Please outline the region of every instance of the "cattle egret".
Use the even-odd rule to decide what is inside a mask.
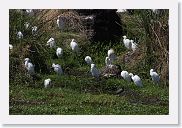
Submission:
[[[54,64],[53,62],[52,67],[53,67],[55,72],[59,75],[62,75],[63,73],[63,71],[60,65],[58,64]]]
[[[56,54],[59,59],[63,54],[63,49],[59,47],[58,47],[56,51]]]
[[[78,53],[79,52],[79,48],[77,43],[76,43],[75,39],[72,39],[71,43],[70,44],[71,49],[75,52]]]
[[[121,77],[125,80],[129,82],[131,81],[131,77],[127,71],[122,71],[121,73]]]
[[[34,68],[35,66],[31,63],[29,58],[25,58],[24,62],[25,60],[25,68],[27,69],[28,73],[28,74],[33,75],[35,74]]]
[[[123,42],[125,47],[129,50],[131,49],[132,45],[130,40],[126,38],[128,37],[124,36],[123,37]]]
[[[90,65],[90,64],[94,63],[93,62],[90,56],[86,56],[85,58],[85,62]]]
[[[26,9],[26,13],[31,16],[35,15],[34,14],[33,9]]]
[[[151,69],[150,71],[150,75],[152,79],[154,82],[154,83],[158,84],[160,80],[160,79],[159,75],[155,72],[154,73],[154,69]]]
[[[62,30],[63,30],[63,29],[65,25],[64,19],[66,18],[59,16],[58,15],[57,24],[59,29]]]
[[[100,73],[98,69],[97,69],[95,64],[91,64],[91,73],[93,77],[98,78],[100,75]]]
[[[56,45],[54,38],[50,38],[47,42],[47,44],[46,45],[51,47],[49,48],[53,48],[57,46]]]
[[[32,34],[36,34],[38,27],[37,26],[33,26],[32,29]]]
[[[108,50],[108,56],[111,62],[112,63],[115,59],[116,61],[116,56],[113,49],[109,49],[111,50]]]
[[[109,57],[106,57],[105,60],[106,67],[107,65],[108,67],[111,66],[111,61]]]
[[[27,22],[26,21],[24,25],[26,30],[27,29],[28,29],[30,25],[31,24]]]
[[[9,49],[12,50],[13,49],[13,45],[11,44],[9,44]]]
[[[49,78],[47,79],[45,79],[44,82],[44,87],[46,88],[51,87],[51,79]]]
[[[117,11],[117,13],[126,12],[128,10],[124,9],[117,9],[116,13]]]
[[[131,44],[131,48],[133,52],[137,49],[137,44],[132,40],[130,40]]]
[[[24,38],[23,37],[23,35],[21,31],[20,30],[17,34],[17,37],[20,39]]]
[[[130,75],[132,79],[136,86],[140,87],[144,87],[143,86],[142,82],[139,76],[137,75],[133,75],[132,73],[128,74]]]

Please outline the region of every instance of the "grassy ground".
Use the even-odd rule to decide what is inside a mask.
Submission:
[[[126,70],[135,73],[141,77],[144,87],[140,88],[136,87],[133,83],[128,83],[120,78],[102,78],[98,80],[92,77],[90,71],[90,66],[85,63],[84,59],[87,55],[91,56],[98,68],[101,69],[105,66],[104,60],[107,55],[107,50],[113,47],[118,57],[119,57],[128,52],[121,43],[115,44],[104,42],[96,42],[92,44],[84,38],[83,38],[81,34],[76,32],[60,32],[57,28],[50,31],[46,30],[47,31],[40,30],[37,36],[31,36],[31,32],[24,36],[26,37],[20,41],[16,37],[16,33],[20,28],[16,17],[23,17],[21,16],[17,16],[13,13],[10,13],[10,43],[12,43],[14,47],[12,51],[10,51],[10,72],[9,113],[12,115],[40,115],[44,114],[61,115],[115,115],[164,115],[169,114],[169,90],[168,86],[158,85],[153,84],[149,76],[149,71],[146,72],[142,70],[134,72],[136,67],[146,68],[135,64],[130,71],[120,60],[114,63],[121,65],[122,70]],[[40,78],[34,81],[30,77],[26,75],[26,72],[23,66],[23,59],[29,57],[36,66],[35,69],[37,76]],[[56,58],[54,49],[45,48],[46,41],[52,36],[56,39],[57,46],[63,48],[63,57],[59,59]],[[48,70],[51,66],[53,62],[61,65],[65,74],[58,77],[52,70],[45,72],[42,70]],[[69,44],[72,38],[76,39],[81,49],[78,55],[73,54],[70,49]],[[51,78],[53,87],[45,89],[43,83],[46,78]],[[32,49],[36,51],[35,53],[26,53],[26,47],[30,45]],[[117,89],[124,89],[120,94],[116,94]]]

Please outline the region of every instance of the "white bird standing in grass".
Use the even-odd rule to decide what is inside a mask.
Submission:
[[[33,26],[32,29],[32,33],[33,35],[36,34],[38,27],[37,26]]]
[[[24,62],[25,60],[25,68],[27,69],[28,73],[28,74],[33,75],[35,75],[34,67],[36,67],[31,63],[29,58],[25,58]]]
[[[9,49],[12,50],[13,49],[13,45],[11,44],[9,44]]]
[[[95,64],[91,64],[91,73],[93,77],[98,78],[100,75],[100,73],[98,69],[97,69]]]
[[[107,67],[110,67],[111,65],[111,61],[109,57],[106,57],[105,59],[105,63]]]
[[[85,58],[85,62],[90,65],[90,64],[94,63],[93,62],[90,56],[86,56]]]
[[[54,70],[58,75],[62,75],[63,73],[63,71],[60,65],[58,64],[54,64],[53,62],[52,67],[53,69],[54,67]]]
[[[46,88],[51,87],[51,79],[49,78],[47,79],[45,79],[44,82],[44,87]]]
[[[132,45],[130,40],[126,38],[128,37],[124,36],[123,37],[123,42],[125,47],[129,50],[131,49]]]
[[[26,30],[27,29],[28,29],[30,25],[31,24],[27,22],[26,21],[24,25]]]
[[[73,51],[77,53],[79,52],[79,48],[77,43],[76,43],[75,39],[72,39],[71,44],[70,42],[70,46],[72,50]]]
[[[35,15],[34,14],[33,9],[26,9],[26,13],[31,16]]]
[[[116,56],[113,49],[109,49],[111,50],[108,50],[108,56],[110,60],[111,64],[112,64],[115,59],[116,61]]]
[[[121,77],[125,80],[129,82],[131,82],[131,77],[127,71],[122,71],[121,73]]]
[[[150,75],[152,79],[152,82],[153,80],[155,84],[159,84],[160,79],[159,75],[155,72],[154,73],[154,69],[151,69],[150,71]]]
[[[133,52],[137,49],[137,44],[132,40],[130,40],[131,44],[131,48]]]
[[[17,37],[20,39],[24,38],[23,37],[23,35],[21,31],[20,30],[17,34]]]
[[[58,58],[62,57],[63,53],[63,49],[59,47],[58,47],[56,51],[56,54]]]
[[[139,76],[137,75],[133,75],[132,73],[128,74],[130,75],[132,79],[136,86],[140,87],[144,87],[143,86],[142,82]]]
[[[47,44],[46,45],[51,47],[49,48],[53,48],[57,46],[56,45],[54,38],[51,37],[47,42]]]
[[[62,30],[63,30],[64,26],[65,26],[64,17],[58,16],[57,23],[59,29]]]

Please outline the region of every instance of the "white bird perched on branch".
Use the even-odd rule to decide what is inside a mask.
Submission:
[[[97,69],[95,64],[91,64],[91,73],[93,77],[98,78],[100,75],[100,73],[98,69]]]
[[[131,49],[132,45],[130,40],[126,38],[128,37],[124,36],[123,37],[123,42],[125,47],[129,50]]]
[[[38,27],[37,26],[33,26],[32,29],[32,33],[33,35],[36,34]]]
[[[47,79],[45,79],[44,82],[44,87],[46,88],[51,87],[51,79],[49,78]]]
[[[25,60],[25,68],[27,69],[28,73],[28,74],[33,75],[35,75],[34,67],[36,66],[31,63],[29,58],[25,58],[24,62]]]
[[[56,45],[54,38],[51,37],[47,42],[47,44],[46,45],[51,47],[49,48],[53,48],[57,46]]]
[[[154,69],[151,69],[150,71],[150,75],[155,84],[159,84],[160,79],[159,75],[155,72],[154,73]]]
[[[131,44],[131,48],[133,52],[137,49],[137,44],[132,40],[130,40]]]
[[[143,86],[142,82],[139,76],[137,75],[133,75],[132,73],[128,74],[130,75],[132,79],[136,86],[140,87],[144,87]]]
[[[93,62],[90,56],[86,56],[85,58],[85,62],[90,65],[90,64],[94,63]]]
[[[57,24],[59,29],[62,30],[63,30],[65,25],[65,20],[64,22],[65,17],[59,16],[58,15]]]
[[[60,65],[58,64],[54,64],[53,62],[52,67],[53,69],[54,67],[54,70],[58,75],[62,75],[63,73],[63,71]]]
[[[56,51],[56,54],[59,59],[63,54],[63,49],[59,47],[58,47]]]
[[[27,29],[28,29],[30,25],[31,24],[27,22],[26,21],[24,25],[26,30]]]
[[[9,44],[9,49],[12,50],[13,49],[13,45],[11,44]]]
[[[122,71],[121,73],[121,77],[125,80],[129,82],[131,81],[131,77],[127,71]]]
[[[113,49],[109,49],[111,50],[108,50],[108,56],[111,62],[111,65],[113,61],[117,59],[116,55],[115,54]]]
[[[21,31],[20,30],[17,34],[17,37],[20,39],[24,38],[23,37],[23,35]]]
[[[70,44],[71,49],[75,52],[78,53],[79,52],[79,48],[77,43],[76,43],[75,39],[72,39],[71,43]]]

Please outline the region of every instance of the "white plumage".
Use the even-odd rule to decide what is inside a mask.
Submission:
[[[26,13],[31,16],[35,15],[34,14],[33,9],[26,9]]]
[[[58,47],[56,51],[56,55],[58,56],[59,59],[63,54],[63,49],[59,47]]]
[[[98,78],[100,75],[100,73],[98,69],[97,69],[95,64],[91,64],[91,73],[93,77]]]
[[[107,65],[108,67],[111,66],[112,62],[111,64],[111,61],[109,57],[106,57],[105,60],[106,67]]]
[[[121,77],[127,81],[130,82],[131,81],[131,77],[127,71],[122,71],[121,73]]]
[[[132,73],[128,74],[130,75],[135,85],[139,87],[143,87],[142,81],[141,80],[139,76],[137,75],[133,75]]]
[[[77,43],[76,43],[75,39],[72,39],[71,43],[70,44],[71,49],[75,52],[78,53],[79,52],[79,48]]]
[[[126,12],[128,10],[124,9],[117,9],[116,13],[117,11],[117,13]]]
[[[13,45],[11,44],[9,44],[9,49],[12,50],[13,49]]]
[[[23,37],[23,35],[21,31],[20,30],[17,34],[17,37],[20,39],[24,38]]]
[[[49,48],[53,48],[57,46],[56,45],[54,38],[51,37],[47,42],[47,44],[46,45],[51,47]]]
[[[38,27],[37,26],[33,26],[32,29],[32,34],[36,34]]]
[[[51,79],[49,78],[47,79],[45,79],[44,82],[44,87],[46,88],[51,87]]]
[[[154,69],[151,69],[150,71],[150,75],[152,79],[154,82],[154,83],[158,84],[160,80],[160,79],[159,75],[155,72],[154,73]]]
[[[58,27],[60,30],[64,29],[65,24],[64,19],[64,17],[60,16],[58,16],[57,23]]]
[[[130,40],[126,38],[128,37],[124,36],[123,37],[123,42],[125,47],[129,50],[131,49],[132,45]]]
[[[131,44],[131,48],[133,52],[137,49],[137,44],[132,40],[130,40]]]
[[[85,58],[85,62],[90,65],[90,64],[94,63],[93,62],[90,56],[86,56]]]
[[[54,64],[53,62],[52,67],[53,67],[55,72],[59,75],[62,75],[63,73],[63,71],[60,65],[58,64]]]
[[[28,73],[28,74],[33,75],[35,74],[34,68],[35,66],[31,63],[29,58],[25,58],[25,68],[27,69]]]
[[[27,22],[26,21],[24,25],[26,30],[27,29],[28,29],[30,25],[31,24]]]
[[[111,64],[112,64],[113,61],[116,60],[116,56],[113,49],[109,49],[111,50],[108,50],[108,56],[110,60]]]

